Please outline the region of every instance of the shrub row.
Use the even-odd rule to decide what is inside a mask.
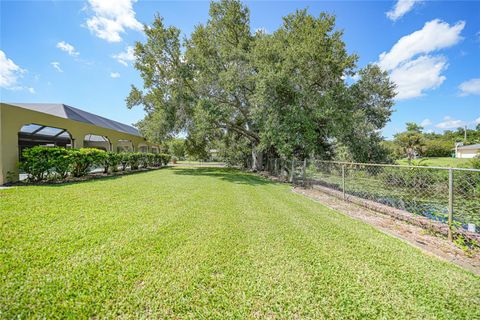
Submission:
[[[70,176],[77,177],[85,176],[92,170],[98,168],[103,168],[104,173],[113,172],[120,170],[125,171],[128,167],[132,170],[136,170],[140,167],[144,168],[153,167],[159,167],[168,163],[171,157],[167,154],[139,153],[120,153],[108,152],[93,148],[69,149],[58,147],[50,147],[36,146],[24,150],[22,154],[22,160],[20,163],[20,167],[25,173],[29,175],[29,179],[35,181],[41,181],[57,179],[63,180]]]

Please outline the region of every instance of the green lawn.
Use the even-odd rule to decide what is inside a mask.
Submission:
[[[68,185],[20,187],[0,191],[0,318],[202,318],[257,318],[320,319],[324,318],[455,319],[480,319],[480,277],[424,253],[361,222],[354,220],[290,191],[289,185],[272,183],[255,176],[230,169],[178,167]]]
[[[197,161],[191,160],[193,161],[187,160],[177,160],[176,164],[183,164],[200,165],[219,165],[223,164],[223,162],[207,161],[208,162],[202,161]]]
[[[431,166],[444,167],[452,167],[467,168],[471,168],[471,159],[456,158],[446,157],[438,157],[434,158],[423,158],[414,160],[415,164],[420,162],[423,165]],[[397,160],[397,164],[408,165],[408,159],[400,159],[402,160]]]

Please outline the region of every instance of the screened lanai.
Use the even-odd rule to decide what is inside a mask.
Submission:
[[[154,146],[156,151],[159,147],[147,141],[136,128],[65,104],[37,103],[0,103],[0,185],[18,179],[18,165],[23,149],[39,145],[46,146],[56,146],[70,148],[81,148],[85,147],[101,149],[107,151],[127,152],[150,151]]]
[[[34,124],[27,124],[22,127],[18,133],[18,140],[19,156],[21,160],[23,150],[31,147],[39,145],[44,146],[58,146],[62,147],[71,148],[72,146],[72,140],[69,132],[65,129],[50,127],[42,125]]]

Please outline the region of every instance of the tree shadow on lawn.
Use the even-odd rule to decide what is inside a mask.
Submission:
[[[173,168],[174,175],[175,174],[187,176],[204,176],[216,178],[226,181],[238,184],[253,185],[253,186],[262,185],[275,184],[275,182],[252,174],[243,172],[237,169],[231,168],[214,168],[216,167],[198,168],[193,167],[187,168],[180,167]]]

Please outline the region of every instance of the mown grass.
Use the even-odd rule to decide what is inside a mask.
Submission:
[[[414,166],[421,162],[421,165],[432,166],[442,167],[463,168],[472,168],[471,159],[460,158],[442,157],[437,157],[435,158],[421,158],[414,161]],[[408,165],[408,159],[401,159],[396,161],[397,164],[404,165]]]
[[[478,276],[426,254],[359,221],[354,220],[290,191],[289,186],[270,182],[255,176],[230,169],[216,168],[185,168],[177,167],[127,176],[67,185],[22,187],[0,191],[0,318],[220,318],[336,318],[475,319],[480,317],[480,280]]]

